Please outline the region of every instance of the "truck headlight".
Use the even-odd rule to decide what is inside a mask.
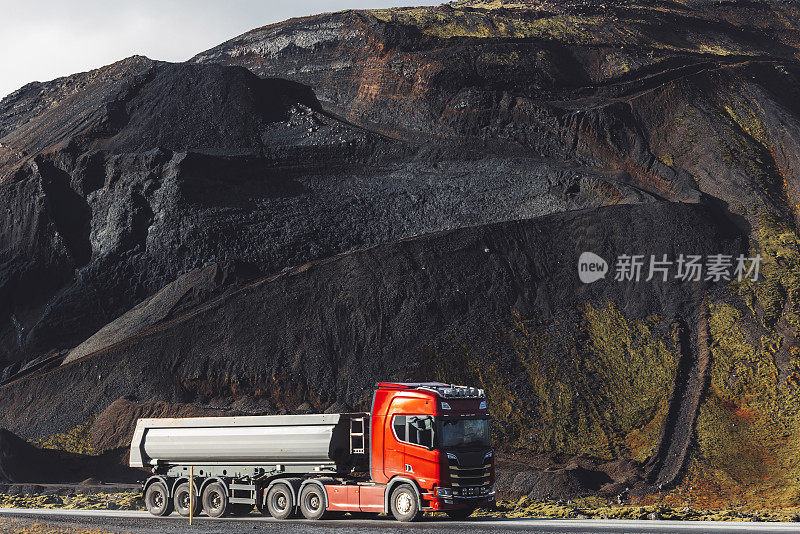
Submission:
[[[446,488],[440,487],[436,489],[436,495],[440,497],[452,497],[453,495],[453,490],[450,488]]]

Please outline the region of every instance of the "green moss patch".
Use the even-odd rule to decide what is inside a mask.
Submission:
[[[98,453],[92,443],[92,436],[91,432],[96,416],[92,416],[86,422],[79,425],[68,431],[62,433],[58,433],[46,438],[32,442],[34,445],[40,448],[59,450],[75,453],[89,455],[96,455]]]
[[[453,10],[443,11],[427,8],[408,8],[406,9],[387,9],[370,11],[376,18],[388,22],[417,27],[424,33],[445,39],[455,37],[470,37],[487,38],[491,37],[522,38],[536,37],[574,42],[587,42],[593,32],[603,21],[602,17],[595,15],[591,16],[562,14],[536,18],[531,18],[480,11],[466,10]]]
[[[642,461],[653,452],[667,407],[667,402],[677,369],[678,357],[673,341],[662,319],[654,317],[636,321],[626,319],[614,304],[586,307],[580,316],[542,325],[513,313],[511,335],[504,339],[506,351],[479,354],[463,345],[447,355],[431,355],[433,375],[444,382],[462,381],[478,384],[486,390],[496,427],[495,434],[502,442],[537,453],[583,454],[605,459],[624,457]]]
[[[67,496],[34,494],[16,495],[0,494],[0,508],[34,508],[57,509],[108,509],[131,510],[145,510],[144,502],[139,492],[120,492],[116,493],[79,493]]]
[[[516,502],[503,501],[499,502],[496,510],[477,510],[473,517],[494,518],[527,518],[606,519],[641,520],[652,519],[680,521],[757,521],[786,522],[800,520],[797,508],[777,509],[749,510],[741,508],[733,509],[696,509],[687,507],[677,508],[660,505],[612,505],[593,499],[577,500],[568,504],[555,502],[538,502],[524,497]]]
[[[697,438],[696,460],[707,473],[694,485],[702,487],[702,478],[714,480],[721,499],[739,500],[754,503],[789,505],[800,505],[800,389],[796,380],[780,380],[781,373],[774,359],[783,342],[782,336],[767,328],[761,336],[747,335],[742,326],[749,322],[742,312],[725,303],[711,306],[709,318],[712,362],[709,393],[701,406],[696,426]],[[791,366],[798,367],[797,350],[793,350]]]
[[[800,329],[800,240],[793,226],[773,215],[761,214],[757,230],[757,245],[753,251],[761,255],[760,283],[748,282],[743,289],[744,294],[753,294],[763,313],[763,322],[766,327],[774,327],[782,315],[795,330]]]

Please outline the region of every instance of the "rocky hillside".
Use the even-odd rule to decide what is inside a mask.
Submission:
[[[800,192],[800,4],[794,1],[587,2],[461,1],[435,7],[332,13],[257,28],[177,65],[133,57],[91,72],[24,86],[0,102],[0,401],[0,424],[29,439],[41,439],[95,421],[120,421],[89,437],[102,451],[125,445],[133,413],[189,413],[193,409],[240,413],[364,408],[375,380],[430,379],[483,384],[495,409],[497,444],[509,454],[510,470],[534,471],[581,457],[585,470],[611,461],[626,466],[610,489],[662,490],[661,498],[800,502],[800,397],[800,248],[797,230]],[[621,254],[762,256],[759,280],[615,281],[613,261]],[[587,286],[578,280],[577,261],[588,250],[612,262],[607,278]]]

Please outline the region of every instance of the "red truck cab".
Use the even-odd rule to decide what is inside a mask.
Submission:
[[[386,492],[392,514],[409,503],[395,501],[392,490],[398,484],[410,482],[419,493],[418,497],[421,511],[444,511],[453,517],[466,516],[477,508],[494,504],[494,455],[489,436],[489,413],[484,392],[478,388],[437,383],[379,383],[374,395],[370,425],[370,471],[373,482],[387,485]]]

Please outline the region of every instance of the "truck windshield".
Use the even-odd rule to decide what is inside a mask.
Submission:
[[[489,446],[489,419],[445,419],[441,421],[440,444],[442,448],[453,447],[482,446]]]

